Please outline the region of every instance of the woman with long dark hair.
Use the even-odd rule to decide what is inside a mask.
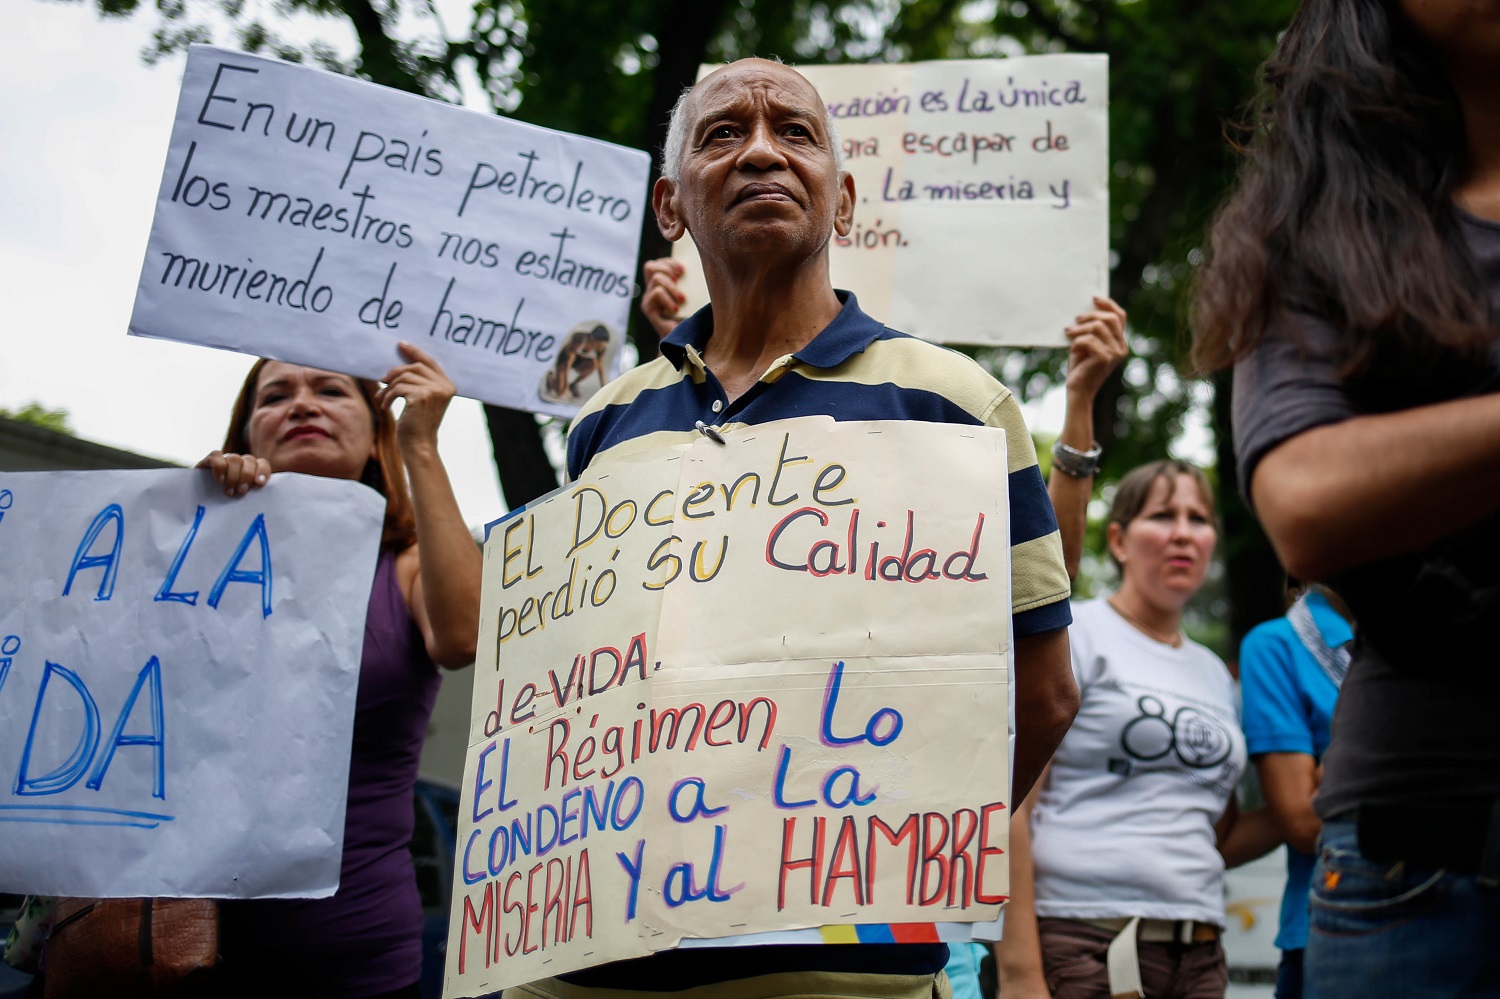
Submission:
[[[1316,808],[1324,824],[1312,891],[1306,970],[1307,995],[1494,996],[1500,986],[1500,772],[1500,683],[1489,663],[1500,632],[1500,367],[1496,323],[1500,301],[1500,4],[1492,0],[1306,0],[1267,64],[1239,186],[1217,217],[1195,304],[1196,358],[1204,369],[1234,365],[1234,428],[1241,481],[1287,570],[1299,578],[1328,581],[1362,625],[1339,705]]]
[[[221,966],[200,985],[202,996],[317,996],[321,999],[415,999],[421,967],[422,911],[409,846],[414,821],[413,790],[420,753],[440,679],[437,667],[459,668],[472,662],[478,627],[481,556],[463,521],[437,449],[437,429],[456,389],[435,361],[417,348],[401,344],[405,362],[386,374],[385,384],[277,361],[259,360],[251,369],[232,410],[225,446],[202,461],[229,496],[268,484],[275,473],[296,472],[362,481],[386,497],[385,523],[366,622],[355,715],[341,875],[337,892],[329,898],[240,901],[221,904]],[[406,400],[399,420],[390,411],[396,399]],[[371,572],[368,563],[348,571]]]

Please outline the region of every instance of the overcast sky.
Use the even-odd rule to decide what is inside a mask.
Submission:
[[[0,407],[15,409],[31,401],[68,411],[75,432],[82,437],[185,463],[193,463],[221,442],[231,402],[251,362],[246,355],[128,336],[126,332],[163,167],[184,59],[180,56],[149,68],[139,59],[155,15],[101,22],[91,4],[8,0],[0,17],[8,43],[0,73],[0,299],[6,308],[0,364]],[[457,398],[445,419],[439,443],[467,522],[491,521],[504,510],[479,403]],[[338,40],[338,21],[327,21],[321,32]]]

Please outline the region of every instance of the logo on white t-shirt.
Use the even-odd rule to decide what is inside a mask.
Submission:
[[[1131,759],[1142,762],[1153,762],[1172,754],[1185,766],[1200,770],[1218,766],[1230,757],[1233,749],[1232,735],[1216,718],[1192,706],[1179,707],[1169,722],[1165,703],[1153,695],[1143,695],[1136,702],[1141,714],[1123,727],[1120,739],[1121,747]],[[1128,760],[1110,760],[1110,770],[1117,773],[1129,773],[1132,768]]]

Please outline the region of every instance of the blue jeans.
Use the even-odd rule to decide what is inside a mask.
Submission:
[[[1391,865],[1367,859],[1359,852],[1354,821],[1326,822],[1320,840],[1320,852],[1311,887],[1311,925],[1305,956],[1305,994],[1308,999],[1333,999],[1369,995],[1401,996],[1405,999],[1500,999],[1500,891],[1479,886],[1476,877],[1402,864]]]

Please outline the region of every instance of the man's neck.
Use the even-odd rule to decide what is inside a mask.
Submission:
[[[733,280],[726,280],[718,268],[706,267],[714,321],[712,336],[704,352],[704,359],[732,400],[747,391],[778,358],[802,349],[838,315],[842,307],[832,288],[825,258],[790,271],[733,269]]]

